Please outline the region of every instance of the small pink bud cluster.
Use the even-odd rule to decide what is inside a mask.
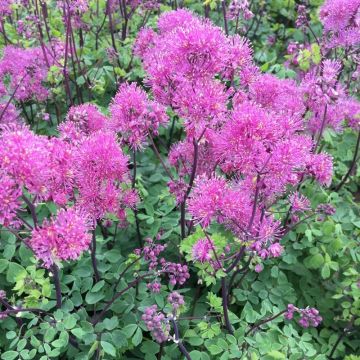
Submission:
[[[151,238],[147,238],[146,240],[145,238],[146,245],[142,248],[144,249],[137,249],[135,250],[135,254],[140,255],[142,252],[144,256],[144,260],[149,261],[149,270],[153,270],[157,267],[159,263],[159,259],[158,258],[160,254],[161,253],[165,250],[166,246],[167,245],[158,244],[154,243],[154,242]]]
[[[238,18],[241,15],[244,20],[248,20],[251,19],[254,15],[250,9],[250,5],[248,0],[231,0],[231,1],[228,8],[229,12],[228,17],[233,20]]]
[[[317,218],[318,221],[324,221],[325,217],[334,215],[336,212],[336,211],[335,207],[330,204],[319,204],[316,210],[319,215]]]
[[[147,284],[147,288],[153,293],[160,293],[161,289],[161,284],[157,281],[153,281],[155,282],[149,283]]]
[[[155,341],[159,343],[166,342],[169,337],[170,329],[170,325],[164,314],[158,311],[157,305],[153,305],[146,308],[144,313],[142,316],[142,320],[144,321],[147,328],[151,333]]]
[[[170,304],[172,307],[174,313],[177,313],[178,309],[185,304],[184,297],[180,294],[177,292],[175,291],[171,293],[170,294],[167,299]]]
[[[163,259],[161,259],[161,263],[163,268],[163,271],[167,273],[169,277],[170,283],[170,284],[175,286],[176,284],[183,285],[186,281],[186,280],[190,278],[189,270],[187,265],[183,265],[178,263],[168,262],[167,262]]]
[[[289,304],[287,310],[285,314],[285,318],[289,320],[293,319],[294,315],[294,313],[298,313],[300,315],[300,319],[298,320],[298,324],[304,328],[312,327],[316,327],[322,322],[322,318],[323,317],[319,316],[319,312],[317,309],[308,307],[304,309],[300,309],[296,307],[292,304]]]
[[[307,20],[307,10],[305,5],[298,5],[297,10],[297,18],[295,23],[297,28],[302,28],[306,27],[308,21]]]
[[[159,255],[166,249],[166,245],[159,244],[155,244],[151,238],[146,238],[146,245],[141,249],[136,249],[134,254],[139,255],[143,254],[145,260],[149,262],[149,270],[158,270],[162,274],[167,274],[171,285],[177,285],[175,284],[183,285],[190,276],[188,266],[180,264],[166,261],[164,258],[159,258]],[[149,284],[148,287],[150,290],[154,290],[154,284]],[[159,239],[161,235],[157,235],[157,239]],[[159,285],[155,285],[156,291]]]
[[[329,216],[334,215],[336,212],[336,210],[334,206],[330,204],[320,204],[319,206],[318,204],[317,211],[319,212]]]

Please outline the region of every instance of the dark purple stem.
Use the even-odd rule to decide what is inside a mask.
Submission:
[[[100,275],[97,267],[96,252],[96,240],[95,229],[93,232],[91,250],[91,258],[95,281],[96,283],[100,281]]]
[[[174,330],[175,336],[175,343],[178,345],[179,349],[183,355],[184,355],[187,360],[191,360],[190,354],[189,353],[185,347],[181,339],[180,340],[180,335],[179,331],[178,326],[174,318],[171,318],[170,320],[172,324]]]
[[[284,310],[269,318],[263,320],[255,324],[245,333],[245,337],[249,335],[252,332],[261,326],[283,315],[288,310]]]
[[[60,282],[59,275],[59,271],[57,265],[53,264],[51,268],[51,269],[53,273],[54,282],[56,293],[56,306],[59,310],[61,308],[62,304],[62,298]]]
[[[226,283],[226,279],[223,277],[221,280],[221,281],[222,303],[224,319],[225,324],[226,328],[230,334],[233,334],[234,332],[232,326],[230,322],[228,311],[228,291]]]
[[[345,183],[351,174],[355,166],[357,159],[359,151],[360,143],[360,129],[359,131],[357,141],[353,158],[350,166],[346,174],[341,181],[335,188],[335,191],[338,192],[342,187]]]

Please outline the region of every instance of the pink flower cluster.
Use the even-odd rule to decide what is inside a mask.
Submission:
[[[166,274],[169,279],[169,283],[172,285],[177,285],[175,284],[183,285],[190,276],[188,266],[177,263],[167,261],[164,257],[159,257],[161,253],[165,250],[166,246],[167,245],[157,244],[150,238],[147,238],[145,246],[141,249],[136,249],[135,254],[139,256],[143,255],[145,260],[149,263],[149,270],[157,270],[161,274]],[[158,286],[156,281],[148,285],[148,288],[153,292],[157,292],[159,285]]]
[[[229,10],[229,15],[228,15],[230,19],[235,20],[240,16],[245,20],[247,20],[251,19],[254,15],[250,9],[250,7],[249,0],[231,0],[228,10]]]
[[[187,138],[172,147],[169,156],[169,163],[176,168],[180,179],[173,179],[168,185],[180,204],[184,201],[188,187],[187,177],[192,173],[196,161],[196,181],[188,202],[188,209],[194,220],[206,227],[213,221],[223,224],[231,230],[262,258],[279,256],[284,251],[278,240],[283,234],[280,223],[268,210],[270,206],[286,195],[289,188],[294,188],[307,177],[313,177],[322,185],[330,185],[332,176],[332,158],[324,153],[317,154],[315,143],[306,130],[316,122],[316,131],[322,126],[319,120],[327,107],[328,117],[334,112],[333,107],[341,94],[341,88],[337,80],[340,68],[336,61],[324,61],[319,68],[321,72],[310,73],[299,86],[295,81],[279,79],[269,74],[262,74],[253,62],[251,47],[246,40],[238,36],[226,36],[222,30],[207,20],[201,19],[185,9],[162,14],[158,21],[158,32],[144,28],[136,41],[134,51],[142,60],[148,77],[147,81],[157,101],[172,108],[184,124]],[[206,244],[200,241],[194,248],[194,256],[204,262],[209,255]],[[294,209],[305,211],[310,205],[300,196],[290,198]],[[303,121],[309,108],[312,116],[309,122]],[[354,118],[354,110],[347,116]]]
[[[193,245],[192,250],[193,259],[196,261],[203,262],[208,262],[212,259],[212,254],[215,248],[213,242],[210,240],[206,238],[202,239],[200,239]]]
[[[38,101],[44,101],[48,95],[48,90],[44,87],[43,82],[46,80],[48,68],[44,54],[41,48],[32,48],[24,49],[9,45],[4,48],[3,56],[0,62],[0,77],[1,81],[0,88],[0,94],[3,95],[7,94],[11,95],[15,92],[14,99],[21,101],[26,101],[31,99],[35,99]],[[11,80],[7,89],[6,86],[5,81],[8,76]]]
[[[215,78],[217,74],[221,74],[223,78],[232,78],[236,70],[244,80],[252,71],[251,50],[247,41],[239,36],[226,37],[221,28],[214,26],[210,22],[197,17],[187,10],[180,10],[165,13],[160,16],[158,23],[159,33],[147,29],[141,30],[135,45],[135,53],[142,58],[148,77],[148,82],[151,87],[156,100],[165,105],[170,105],[183,120],[187,134],[191,136],[200,136],[206,127],[215,127],[222,123],[226,110],[226,102],[231,93],[226,88],[224,84]]]
[[[29,243],[36,256],[43,261],[45,268],[62,261],[77,259],[82,253],[88,249],[91,241],[91,234],[88,232],[92,229],[91,221],[86,214],[79,210],[74,208],[68,208],[68,210],[62,209],[58,212],[57,216],[49,221],[45,220],[41,227],[33,230],[31,239]]]
[[[174,313],[178,313],[177,312],[181,306],[182,306],[185,304],[184,297],[180,294],[177,292],[175,291],[171,293],[170,294],[167,299],[168,303],[170,304],[172,308]]]
[[[116,132],[120,133],[123,143],[128,145],[135,150],[143,147],[149,135],[157,135],[159,126],[167,124],[168,119],[164,107],[155,101],[151,101],[147,98],[147,94],[139,87],[135,84],[123,84],[120,87],[110,106],[111,116],[109,127]]]
[[[326,0],[320,10],[320,18],[324,26],[325,32],[330,33],[329,47],[335,47],[339,46],[348,47],[359,44],[360,40],[360,0]]]
[[[153,305],[146,308],[144,313],[142,316],[142,320],[144,321],[147,328],[151,333],[154,339],[159,343],[167,341],[169,337],[170,330],[170,326],[169,322],[163,313],[158,311],[157,305]]]
[[[304,309],[296,308],[293,304],[289,304],[287,310],[285,314],[285,318],[289,320],[293,319],[294,315],[294,313],[299,313],[300,317],[298,321],[299,325],[304,328],[313,327],[317,327],[322,322],[322,318],[319,314],[319,312],[317,309],[308,307]]]
[[[46,221],[39,230],[34,218],[34,228],[30,245],[39,259],[48,267],[55,261],[74,259],[89,246],[88,219],[93,223],[97,220],[103,219],[109,213],[115,214],[122,225],[126,223],[126,209],[135,207],[139,196],[130,186],[129,181],[128,158],[122,151],[116,134],[108,128],[108,120],[92,103],[71,107],[65,122],[59,126],[60,138],[37,135],[26,126],[16,125],[3,126],[0,136],[0,169],[1,179],[0,200],[0,224],[9,227],[19,227],[23,222],[21,215],[24,199],[27,206],[33,206],[35,210],[39,201],[51,201],[62,208],[55,220]],[[22,196],[25,189],[26,199]],[[62,233],[61,225],[66,232]]]

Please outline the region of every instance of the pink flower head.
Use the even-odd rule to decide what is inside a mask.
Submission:
[[[20,197],[22,193],[21,189],[17,183],[14,179],[4,173],[0,172],[0,225],[7,227],[17,225],[16,217],[16,213],[20,207]]]
[[[203,133],[206,128],[214,128],[221,123],[225,114],[227,109],[226,106],[229,93],[221,82],[213,80],[200,80],[195,83],[185,81],[181,83],[173,98],[173,106],[178,115],[186,120],[184,122],[186,132],[190,137],[195,136],[198,138]]]
[[[0,123],[0,127],[8,125],[12,125],[21,124],[21,120],[20,119],[19,114],[15,106],[11,103],[7,104],[5,103],[1,103],[0,106],[0,116],[1,114]]]
[[[135,55],[141,58],[145,56],[146,52],[154,46],[154,41],[157,35],[152,29],[148,28],[145,27],[140,30],[137,36],[134,46],[133,51]]]
[[[29,243],[36,255],[44,264],[48,268],[55,263],[61,261],[74,260],[78,258],[82,253],[88,249],[91,241],[91,233],[90,235],[91,225],[89,219],[85,213],[75,208],[70,208],[66,209],[62,209],[58,212],[57,216],[49,221],[45,220],[41,228],[33,230],[31,239]]]
[[[359,10],[360,4],[360,0],[326,0],[320,10],[320,18],[324,25],[325,30],[328,31],[338,32],[352,25],[353,20],[356,14]]]
[[[62,138],[66,140],[76,141],[80,139],[83,135],[87,135],[105,128],[107,119],[103,114],[101,114],[96,106],[92,104],[81,104],[83,105],[72,106],[67,114],[66,121],[59,126],[59,130]]]
[[[293,212],[303,212],[311,209],[311,204],[309,199],[297,192],[293,193],[289,196],[289,200]]]
[[[208,179],[204,177],[201,177],[196,180],[194,189],[188,203],[189,211],[194,217],[198,221],[205,227],[209,226],[212,220],[218,216],[219,216],[219,212],[223,207],[224,194],[228,191],[228,187],[225,180],[221,178],[214,178]]]
[[[47,181],[51,171],[49,165],[49,155],[47,147],[48,142],[47,137],[35,135],[28,127],[22,126],[5,127],[0,137],[0,169],[4,170],[9,175],[21,186],[25,186],[29,192],[37,195],[44,200],[48,195]]]
[[[180,307],[184,305],[185,303],[184,298],[181,294],[176,291],[172,291],[174,292],[171,292],[167,299],[169,303],[172,307],[174,312],[176,313]]]
[[[43,83],[46,79],[48,69],[44,54],[41,48],[32,48],[24,49],[9,45],[4,48],[4,55],[0,62],[0,78],[4,85],[5,77],[10,76],[10,82],[8,92],[10,94],[15,93],[14,98],[20,101],[26,101],[34,98],[38,101],[44,101],[48,95],[48,91],[43,85]]]
[[[168,321],[166,321],[164,313],[158,312],[157,305],[153,305],[146,308],[142,316],[142,320],[143,320],[147,328],[151,333],[153,337],[158,343],[162,343],[168,340],[170,332],[170,325]]]
[[[308,164],[308,170],[310,174],[314,176],[317,181],[322,185],[329,186],[331,183],[333,170],[333,166],[332,157],[324,152],[320,154],[314,154],[311,158]]]
[[[163,13],[159,18],[158,23],[158,28],[162,34],[172,31],[179,27],[185,27],[189,24],[195,22],[200,23],[200,19],[199,19],[190,11],[186,9],[180,9],[176,11],[171,11]]]
[[[93,134],[84,140],[78,148],[75,161],[75,180],[79,190],[79,202],[86,211],[95,218],[100,219],[108,212],[112,212],[116,213],[125,204],[123,194],[120,185],[128,180],[128,158],[123,153],[119,145],[115,134],[108,132],[99,131]]]
[[[111,122],[110,127],[117,132],[119,132],[124,143],[129,144],[132,148],[137,149],[142,148],[147,138],[148,134],[152,133],[156,135],[160,125],[165,125],[168,120],[164,107],[155,102],[148,100],[146,93],[135,84],[123,84],[120,87],[110,106],[111,116]]]
[[[204,239],[200,239],[193,245],[192,252],[193,259],[196,261],[203,262],[207,262],[211,260],[214,247],[214,245],[212,241],[206,238],[202,238]]]

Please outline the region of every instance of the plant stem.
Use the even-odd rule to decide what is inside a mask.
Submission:
[[[322,137],[326,122],[327,110],[327,105],[326,103],[324,110],[323,118],[322,121],[321,126],[318,137],[314,150],[314,152],[315,154],[318,147]]]
[[[37,218],[35,206],[33,204],[24,194],[22,197],[22,198],[28,207],[30,211],[34,224],[35,229],[37,229],[38,220]]]
[[[143,246],[143,243],[141,234],[139,221],[138,216],[138,212],[135,206],[134,211],[135,221],[136,227],[136,231],[139,244],[140,248],[144,247]],[[133,150],[133,168],[132,185],[132,189],[135,189],[136,187],[136,181],[137,167],[136,154],[136,150]]]
[[[2,118],[7,109],[14,97],[20,85],[24,79],[27,75],[27,71],[24,76],[21,78],[19,82],[16,86],[13,92],[7,102],[0,115],[0,122]]]
[[[194,151],[192,169],[190,176],[189,183],[183,200],[180,206],[180,216],[181,236],[183,240],[186,236],[185,220],[186,216],[186,201],[191,191],[194,181],[196,174],[198,159],[198,142],[195,138],[193,141]]]
[[[245,333],[245,337],[249,335],[250,333],[264,324],[265,324],[272,321],[273,320],[283,315],[288,310],[284,310],[269,318],[263,320],[255,324]]]
[[[151,135],[152,134],[149,134],[149,138],[151,142],[151,144],[155,154],[159,160],[165,171],[172,181],[174,181],[174,179],[172,175],[162,159],[160,154],[157,148]]]
[[[92,265],[94,273],[95,281],[96,283],[100,281],[100,275],[97,267],[96,254],[96,240],[95,229],[93,232],[91,250],[91,257]]]
[[[223,0],[221,2],[223,15],[224,23],[224,27],[226,35],[230,34],[229,33],[228,28],[227,16],[226,11],[226,2]]]
[[[180,336],[178,326],[175,320],[175,318],[171,318],[170,320],[173,326],[174,331],[175,335],[175,343],[178,345],[179,349],[183,355],[184,355],[187,360],[191,360],[190,354],[189,353],[183,344],[182,339],[181,341]]]
[[[59,310],[61,308],[62,304],[62,298],[60,282],[59,275],[59,271],[57,265],[53,264],[51,268],[51,269],[53,273],[54,282],[56,293],[56,306]]]
[[[130,282],[128,286],[122,290],[116,293],[112,298],[112,299],[107,302],[105,307],[104,308],[98,315],[94,316],[93,321],[92,319],[92,324],[95,325],[101,320],[107,311],[117,299],[130,289],[136,285],[142,280],[147,277],[152,276],[153,276],[153,273],[147,273],[145,274],[140,276],[136,279],[131,282]]]
[[[222,300],[222,304],[224,316],[224,319],[226,328],[230,334],[233,334],[233,330],[232,326],[230,322],[228,311],[228,291],[226,283],[226,279],[223,277],[221,280],[221,284]]]
[[[335,188],[335,191],[338,192],[342,187],[345,183],[351,174],[355,166],[359,151],[360,143],[360,131],[359,129],[354,155],[350,166],[346,174],[341,181]]]

